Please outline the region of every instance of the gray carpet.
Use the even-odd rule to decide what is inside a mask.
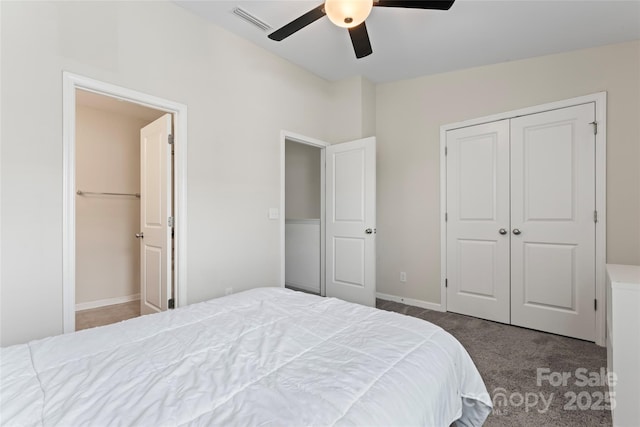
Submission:
[[[426,320],[443,328],[459,340],[467,350],[477,367],[494,402],[494,410],[487,420],[484,426],[611,426],[611,414],[608,408],[609,401],[601,401],[608,389],[606,385],[595,385],[600,379],[601,368],[606,368],[606,349],[589,342],[526,329],[452,313],[442,313],[383,300],[377,300],[377,308],[401,313]],[[538,368],[548,368],[552,380],[558,379],[559,385],[553,386],[549,380],[542,378],[540,387],[538,383]],[[570,373],[563,386],[559,376],[563,373]],[[575,371],[581,368],[585,371]]]

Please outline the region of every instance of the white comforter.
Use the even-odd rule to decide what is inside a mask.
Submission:
[[[316,297],[279,288],[261,288],[162,313],[138,318],[112,325],[44,339],[2,349],[0,353],[1,384],[0,418],[2,425],[93,426],[118,425],[143,425],[298,426],[317,425],[390,426],[397,425],[448,426],[456,420],[463,425],[481,425],[490,410],[491,402],[477,370],[461,344],[441,328],[419,319],[348,303],[336,299]]]

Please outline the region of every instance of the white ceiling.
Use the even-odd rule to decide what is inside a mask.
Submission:
[[[176,1],[179,5],[216,24],[330,81],[361,75],[376,83],[393,81],[425,75],[627,41],[640,39],[640,0],[509,0],[503,1],[457,0],[449,11],[444,11],[375,7],[366,22],[374,54],[356,60],[347,30],[334,26],[326,16],[279,43],[266,38],[268,34],[322,3],[317,0],[228,0],[201,1]],[[234,15],[232,11],[237,5],[272,26],[273,30],[264,32]]]

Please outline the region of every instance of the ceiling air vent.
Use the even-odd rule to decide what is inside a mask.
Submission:
[[[263,31],[267,31],[272,29],[272,27],[243,9],[239,7],[233,9],[233,13],[247,22],[257,27]]]

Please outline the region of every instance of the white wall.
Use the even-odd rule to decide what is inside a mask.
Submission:
[[[76,195],[76,304],[135,295],[140,293],[140,255],[139,242],[134,236],[140,227],[140,199],[133,197]],[[76,109],[76,187],[85,191],[135,193],[140,193],[140,129],[148,124],[147,120],[79,105]]]
[[[285,145],[285,216],[288,220],[292,218],[301,219],[320,218],[321,212],[321,150],[316,147],[286,140]]]
[[[279,141],[281,129],[330,141],[327,125],[332,97],[331,84],[219,28],[209,24],[170,2],[1,2],[1,135],[2,235],[0,344],[4,346],[62,332],[62,70],[69,71],[188,105],[188,286],[188,303],[223,295],[225,287],[233,287],[235,292],[255,286],[279,285],[279,222],[267,219],[268,208],[279,206]],[[339,125],[331,131],[340,136]]]
[[[626,43],[476,68],[379,85],[377,89],[378,192],[377,279],[379,292],[436,303],[440,303],[440,190],[439,129],[441,125],[602,91],[608,91],[607,192],[607,261],[613,263],[640,264],[640,41]],[[399,271],[407,271],[407,284],[399,283]]]

